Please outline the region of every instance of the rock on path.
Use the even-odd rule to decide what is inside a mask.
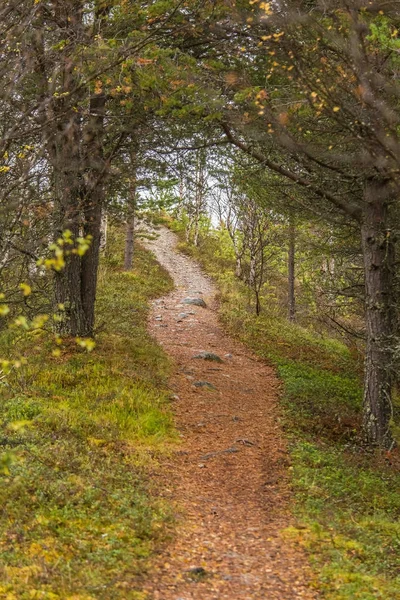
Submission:
[[[277,416],[277,396],[279,384],[273,370],[259,360],[240,344],[226,335],[218,321],[215,303],[216,289],[195,262],[175,251],[176,235],[162,227],[156,240],[146,242],[159,261],[173,276],[177,289],[156,303],[148,324],[156,339],[174,359],[175,368],[171,383],[174,396],[173,408],[182,443],[164,469],[164,495],[178,507],[178,530],[175,539],[166,545],[162,556],[156,559],[145,586],[150,598],[157,600],[279,600],[315,599],[318,595],[311,585],[311,574],[304,554],[283,536],[283,530],[291,524],[288,504],[290,497],[287,472],[289,461]],[[195,296],[193,289],[209,308],[200,308],[192,318],[182,318],[182,298]],[[225,358],[222,364],[192,358],[203,351]],[[157,323],[161,304],[163,308],[163,328]]]

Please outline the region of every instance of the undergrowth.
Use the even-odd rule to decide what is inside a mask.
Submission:
[[[117,236],[112,239],[102,262],[99,285],[97,346],[91,354],[76,349],[76,344],[64,344],[60,356],[53,356],[51,342],[44,337],[25,343],[24,351],[29,362],[9,384],[0,387],[1,452],[10,452],[14,458],[8,475],[0,479],[2,516],[0,524],[0,597],[9,600],[39,599],[44,600],[142,599],[141,578],[145,574],[147,559],[166,533],[171,510],[158,496],[151,475],[158,467],[157,459],[175,436],[167,401],[166,380],[169,369],[167,358],[146,332],[146,318],[149,299],[164,294],[172,288],[172,282],[147,251],[137,248],[135,258],[135,270],[131,273],[122,273],[122,239]],[[0,340],[2,354],[9,343],[5,334]]]
[[[220,315],[227,329],[275,367],[282,381],[282,424],[288,435],[292,460],[292,480],[296,501],[297,525],[283,533],[307,548],[314,566],[322,596],[329,600],[394,600],[400,597],[399,557],[400,553],[400,463],[397,450],[390,454],[369,451],[361,445],[359,436],[362,392],[361,378],[362,368],[359,354],[341,342],[287,321],[272,298],[264,297],[264,312],[257,318],[250,305],[247,287],[233,276],[234,263],[215,234],[203,237],[200,247],[196,248],[181,241],[180,250],[196,258],[215,279],[220,289]],[[170,222],[169,226],[181,234],[179,223]]]

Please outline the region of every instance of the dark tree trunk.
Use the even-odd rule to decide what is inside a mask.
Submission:
[[[255,290],[255,296],[256,304],[255,309],[256,311],[256,315],[259,316],[261,312],[260,291],[259,290]]]
[[[55,235],[56,239],[62,236],[63,232],[70,231],[74,240],[80,235],[82,218],[81,211],[81,200],[83,183],[81,173],[81,129],[78,115],[73,110],[65,112],[58,124],[53,154],[54,164],[55,214]],[[64,335],[79,336],[88,335],[88,325],[82,300],[81,287],[81,270],[82,258],[77,254],[66,255],[64,269],[55,273],[54,292],[55,311],[61,319],[56,323],[56,328],[59,333]],[[67,244],[64,248],[67,254],[70,248]]]
[[[365,302],[367,343],[366,348],[363,412],[363,429],[366,441],[370,444],[389,448],[392,441],[390,430],[390,423],[392,408],[391,402],[394,336],[393,296],[393,278],[395,258],[394,241],[389,225],[388,205],[391,199],[390,184],[382,181],[369,181],[365,191],[365,205],[361,227],[363,256],[365,272],[365,285],[366,297]]]
[[[73,51],[63,56],[62,69],[62,93],[52,98],[48,105],[48,122],[45,128],[46,140],[53,169],[55,201],[55,237],[59,238],[66,230],[71,231],[73,242],[83,234],[92,234],[93,241],[87,256],[82,258],[78,253],[71,253],[73,246],[65,245],[65,268],[55,274],[54,293],[55,311],[61,318],[56,324],[57,331],[64,335],[85,337],[92,334],[94,312],[87,309],[91,299],[89,294],[86,300],[84,291],[94,286],[98,271],[93,272],[96,261],[96,246],[97,238],[95,234],[96,208],[93,204],[93,185],[88,189],[88,183],[85,179],[85,169],[89,171],[88,177],[93,184],[93,166],[88,160],[87,143],[85,152],[83,142],[82,116],[77,108],[80,104],[83,92],[77,92],[79,81],[76,70],[76,58]],[[83,18],[82,7],[72,0],[67,0],[61,5],[56,5],[57,22],[60,29],[60,35],[78,44],[83,35]],[[91,113],[87,130],[94,129],[90,136],[86,135],[91,140],[97,136],[97,128],[93,126],[93,107],[91,101]],[[90,149],[94,160],[98,158],[97,146]],[[84,222],[89,218],[89,224]]]
[[[101,221],[104,202],[106,167],[103,152],[104,122],[106,101],[105,95],[101,93],[92,95],[90,102],[90,114],[84,138],[87,173],[86,177],[83,203],[84,233],[85,237],[90,237],[91,241],[89,248],[82,258],[81,265],[81,287],[82,303],[86,318],[87,328],[85,335],[93,335],[95,320],[95,309],[101,237]]]
[[[293,221],[291,218],[289,225],[289,236],[288,259],[288,315],[289,321],[294,322],[296,309],[295,302],[295,234],[296,236],[295,226]]]
[[[66,264],[65,268],[55,274],[54,291],[55,313],[61,318],[56,324],[56,331],[62,335],[79,336],[84,336],[88,335],[88,325],[84,308],[82,303],[81,288],[81,257],[77,255],[73,254],[66,258]]]
[[[77,254],[70,254],[65,257],[65,267],[61,270],[55,273],[54,290],[54,294],[55,312],[60,318],[56,325],[57,332],[63,335],[83,336],[88,334],[88,325],[84,308],[82,301],[81,286],[81,274],[82,258]],[[79,236],[79,223],[77,213],[74,217],[70,214],[69,219],[64,220],[59,230],[59,234],[67,230],[71,232],[74,240]],[[65,188],[65,193],[70,201],[70,188]],[[65,246],[65,250],[69,251],[69,246]]]
[[[84,230],[85,236],[90,236],[91,240],[90,247],[81,259],[81,286],[82,304],[86,318],[86,331],[84,335],[93,335],[95,320],[95,308],[100,250],[101,236],[101,220],[103,197],[103,190],[101,185],[87,201],[84,212],[85,221],[84,224]]]

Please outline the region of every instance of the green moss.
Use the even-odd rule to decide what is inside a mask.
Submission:
[[[12,389],[1,388],[2,450],[14,452],[9,476],[0,479],[0,500],[3,512],[0,527],[0,598],[17,599],[142,599],[141,580],[145,573],[148,558],[166,534],[171,516],[170,508],[158,497],[150,474],[158,469],[158,458],[175,438],[167,397],[166,384],[169,368],[168,359],[147,333],[146,324],[149,299],[168,292],[173,283],[148,252],[138,248],[135,257],[135,271],[124,274],[119,267],[122,261],[122,238],[117,235],[112,238],[101,268],[98,304],[98,331],[95,350],[89,354],[79,351],[74,344],[62,346],[59,358],[52,355],[50,343],[41,347],[30,342],[25,349],[29,359],[28,366],[15,376]]]

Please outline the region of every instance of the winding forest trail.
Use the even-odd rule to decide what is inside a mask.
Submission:
[[[149,325],[151,332],[174,361],[174,371],[170,386],[176,394],[174,401],[176,423],[183,442],[166,467],[164,487],[171,488],[172,499],[179,508],[178,534],[158,558],[145,589],[156,600],[248,600],[252,599],[275,600],[315,599],[318,595],[309,584],[311,576],[303,552],[281,536],[281,531],[291,523],[287,507],[290,494],[287,475],[289,461],[278,419],[277,398],[279,383],[273,370],[224,332],[218,320],[216,309],[216,289],[194,261],[176,252],[176,235],[162,227],[155,241],[147,241],[146,245],[173,277],[176,287],[172,293],[154,303]],[[204,299],[208,308],[181,303],[186,298]],[[202,352],[217,354],[223,363],[194,357]]]

